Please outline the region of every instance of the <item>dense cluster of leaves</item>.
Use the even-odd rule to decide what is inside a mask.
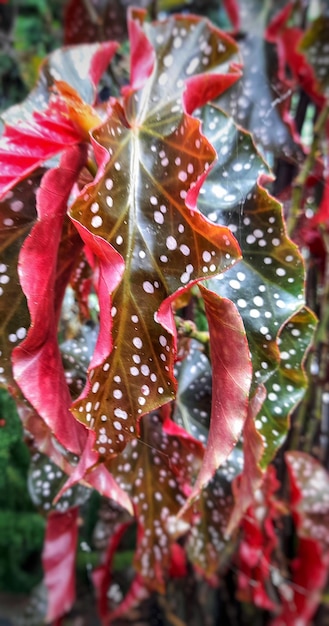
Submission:
[[[281,449],[290,434],[291,415],[304,396],[307,385],[304,362],[316,328],[316,317],[307,305],[303,248],[317,252],[320,280],[324,280],[328,187],[321,146],[328,129],[327,63],[319,61],[319,50],[325,56],[324,17],[312,23],[303,35],[298,4],[282,2],[263,12],[258,1],[222,2],[232,35],[197,14],[175,13],[151,22],[142,8],[128,9],[130,71],[128,76],[126,29],[120,2],[70,2],[66,6],[65,37],[70,46],[56,50],[43,62],[35,88],[21,104],[4,111],[0,151],[1,230],[0,295],[0,382],[13,396],[32,449],[29,486],[34,503],[48,520],[42,558],[48,597],[47,621],[57,620],[72,607],[75,595],[75,563],[81,510],[95,489],[114,506],[116,520],[101,562],[92,576],[103,624],[111,623],[153,592],[165,594],[169,579],[185,575],[189,567],[215,585],[229,565],[236,573],[237,598],[269,612],[271,625],[307,623],[317,608],[329,565],[327,519],[329,495],[326,470],[306,452],[288,451],[283,459]],[[133,578],[122,602],[109,601],[116,552],[133,526]],[[291,116],[292,97],[301,87],[319,112],[314,141],[308,154]],[[278,199],[269,161],[277,167],[283,160],[300,169],[295,180]],[[278,529],[288,517],[296,552],[288,557]],[[290,480],[281,484],[273,463],[279,454]],[[164,13],[175,7],[169,1],[161,6]],[[310,559],[314,576],[309,578],[306,563]],[[238,31],[243,44],[238,48],[234,36]],[[314,188],[322,200],[318,209]]]

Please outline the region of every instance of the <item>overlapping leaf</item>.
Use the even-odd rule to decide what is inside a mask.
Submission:
[[[193,518],[186,548],[189,557],[195,568],[204,575],[213,583],[218,581],[218,573],[222,571],[235,548],[235,538],[227,535],[227,528],[234,504],[234,500],[232,492],[232,482],[241,471],[243,464],[243,457],[241,449],[235,448],[230,456],[221,466],[209,484],[203,489],[199,498],[194,504],[192,510]]]
[[[95,99],[95,87],[114,53],[117,45],[113,43],[87,45],[65,50],[58,50],[50,55],[42,67],[38,84],[27,100],[9,110],[4,116],[5,126],[0,141],[0,192],[1,196],[47,160],[61,152],[70,145],[74,145],[84,140],[84,133],[69,119],[66,105],[63,99],[53,94],[51,90],[57,80],[65,81],[75,90],[86,104],[93,104]]]
[[[256,182],[260,172],[266,173],[265,166],[255,149],[250,136],[236,127],[233,121],[216,108],[209,105],[204,113],[204,132],[217,150],[218,160],[204,183],[198,206],[212,220],[229,226],[239,242],[243,256],[242,261],[217,279],[206,281],[209,288],[235,302],[243,319],[253,360],[255,383],[264,382],[278,365],[279,355],[276,339],[280,326],[302,306],[304,298],[304,276],[303,261],[297,248],[287,237],[283,221],[281,205]]]
[[[205,445],[207,441],[211,410],[211,400],[212,380],[211,367],[208,359],[202,351],[197,341],[191,341],[187,357],[175,364],[175,375],[178,382],[177,395],[174,407],[173,419],[189,433]]]
[[[25,338],[30,322],[30,318],[25,298],[19,283],[17,268],[19,254],[22,244],[36,221],[37,216],[35,195],[44,171],[34,173],[33,177],[27,178],[23,181],[13,190],[9,192],[6,197],[0,204],[1,227],[0,236],[0,251],[1,255],[0,270],[0,317],[1,321],[0,350],[1,361],[0,376],[0,384],[12,387],[14,383],[12,376],[11,359],[12,349]]]
[[[267,391],[267,396],[256,421],[257,429],[265,441],[265,448],[261,463],[264,468],[272,460],[276,452],[285,441],[289,428],[289,417],[293,410],[303,397],[307,384],[307,379],[303,366],[304,359],[312,341],[316,324],[316,319],[313,313],[304,307],[290,319],[280,332],[279,337],[280,361],[279,367],[265,384]]]
[[[168,418],[162,424],[162,418],[155,413],[144,417],[142,422],[141,439],[130,442],[119,456],[108,464],[108,468],[112,472],[121,488],[131,495],[138,522],[138,543],[135,558],[135,567],[139,571],[148,587],[163,591],[170,562],[170,546],[176,536],[187,530],[188,526],[175,518],[184,501],[193,476],[197,471],[202,455],[202,446],[186,433],[173,424]]]
[[[69,196],[73,185],[85,160],[85,151],[77,146],[67,151],[61,162],[61,166],[46,173],[42,180],[38,195],[37,209],[39,218],[29,238],[24,243],[20,256],[20,281],[27,300],[32,323],[28,333],[24,340],[13,352],[13,363],[14,377],[25,397],[44,420],[61,443],[70,451],[80,453],[86,434],[80,424],[75,421],[69,411],[71,400],[65,380],[57,340],[57,329],[63,295],[63,288],[66,282],[63,277],[70,272],[69,264],[75,261],[72,256],[57,266],[62,230]],[[63,273],[58,270],[64,264]],[[54,293],[57,298],[54,302]]]
[[[138,19],[131,21],[133,82],[122,105],[118,102],[113,103],[108,120],[92,134],[96,155],[101,164],[97,179],[72,206],[71,215],[83,239],[99,260],[100,270],[99,296],[101,311],[101,327],[87,387],[83,395],[74,405],[75,417],[97,431],[96,446],[101,455],[110,456],[123,449],[128,440],[138,435],[138,418],[174,398],[176,385],[173,375],[173,365],[175,353],[175,332],[170,307],[170,298],[197,281],[218,273],[231,266],[240,254],[235,241],[228,229],[212,225],[195,208],[195,195],[215,154],[200,130],[200,123],[183,112],[181,97],[185,82],[189,78],[185,99],[188,108],[208,97],[208,75],[198,76],[198,97],[192,77],[203,66],[210,72],[226,66],[233,46],[204,20],[176,18],[146,28],[149,38],[157,47],[157,61],[155,65],[149,44],[142,31]],[[112,322],[109,313],[108,293],[113,293],[111,305]],[[104,359],[110,339],[112,343],[110,356]],[[100,442],[99,435],[105,429],[106,436]],[[145,66],[145,47],[149,55]],[[197,184],[196,188],[188,195],[190,187]],[[222,83],[219,79],[217,89],[222,90]]]
[[[78,507],[69,510],[63,513],[53,511],[48,517],[45,540],[42,559],[45,575],[45,584],[48,591],[48,597],[47,622],[52,622],[63,616],[72,606],[75,599],[75,561],[78,532]]]

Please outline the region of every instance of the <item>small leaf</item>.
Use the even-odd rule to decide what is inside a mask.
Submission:
[[[31,457],[31,461],[29,469],[28,482],[29,493],[33,502],[38,509],[48,513],[53,507],[58,511],[63,513],[72,507],[84,504],[91,494],[91,490],[82,485],[78,485],[69,490],[64,493],[61,499],[54,504],[54,499],[61,487],[66,480],[66,474],[45,455],[38,452]]]
[[[260,384],[249,403],[247,418],[243,430],[243,451],[244,461],[242,473],[233,481],[232,488],[235,502],[226,531],[229,536],[236,528],[247,509],[254,501],[255,493],[260,488],[265,475],[261,470],[259,465],[264,452],[264,446],[263,439],[257,430],[255,424],[255,419],[261,409],[263,403],[266,396],[266,389]]]
[[[52,95],[50,89],[45,89],[45,83],[54,85],[60,78],[70,84],[71,90],[75,90],[82,97],[84,101],[94,103],[95,95],[95,85],[99,81],[101,74],[115,52],[116,44],[110,43],[90,46],[85,45],[75,49],[54,52],[43,65],[36,90],[23,103],[12,108],[4,117],[6,125],[0,140],[0,197],[47,160],[61,152],[67,147],[83,141],[85,135],[81,130],[77,129],[68,117],[68,111],[63,98]]]

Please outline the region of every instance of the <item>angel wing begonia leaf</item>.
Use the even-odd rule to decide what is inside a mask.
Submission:
[[[174,407],[173,420],[202,443],[206,444],[208,435],[211,411],[211,397],[212,383],[211,368],[209,360],[202,352],[197,342],[193,340],[190,345],[190,349],[187,355],[183,360],[176,363],[175,368],[175,374],[178,384],[176,401]]]
[[[100,288],[104,288],[105,276],[109,277],[108,293],[111,293],[112,321],[103,309],[107,325],[101,323],[100,336],[109,337],[108,328],[112,327],[112,343],[110,356],[104,361],[106,349],[99,340],[86,389],[73,408],[76,417],[99,434],[104,427],[106,435],[95,442],[101,455],[110,456],[123,449],[128,440],[138,435],[138,420],[144,414],[173,399],[176,385],[173,375],[175,332],[169,303],[177,292],[182,292],[195,282],[222,271],[231,265],[239,256],[238,245],[229,230],[212,224],[195,209],[193,195],[188,196],[191,186],[201,183],[214,156],[213,150],[200,131],[200,122],[184,114],[181,95],[186,79],[200,68],[200,54],[206,57],[208,71],[227,61],[227,50],[216,31],[205,20],[178,18],[155,25],[146,25],[151,42],[157,41],[157,62],[151,74],[144,74],[145,84],[137,93],[128,89],[123,103],[113,102],[108,120],[92,134],[100,169],[96,182],[88,186],[71,208],[71,216],[85,242],[99,258],[101,277]],[[197,34],[207,46],[207,51],[195,49]],[[169,82],[169,69],[173,66],[176,72]],[[141,81],[136,67],[133,80]],[[133,40],[140,47],[141,34]],[[106,288],[102,298],[105,304],[107,296]],[[185,28],[184,40],[178,35]],[[184,41],[184,55],[180,49]]]
[[[0,312],[1,324],[0,347],[1,354],[0,385],[14,386],[11,363],[11,354],[15,345],[25,338],[30,322],[30,318],[25,298],[19,283],[17,271],[18,258],[21,246],[34,224],[37,218],[35,194],[45,171],[40,171],[23,181],[14,189],[7,194],[0,204],[1,227],[0,242]]]
[[[256,151],[249,134],[236,127],[232,119],[227,117],[215,107],[207,106],[204,115],[204,132],[217,150],[218,160],[205,181],[198,203],[200,210],[211,219],[226,225],[234,232],[242,251],[243,260],[224,274],[206,282],[210,289],[236,303],[244,323],[252,356],[255,382],[260,383],[265,381],[277,367],[279,362],[279,352],[276,341],[280,326],[302,307],[304,299],[304,268],[302,258],[297,247],[286,235],[281,206],[257,181],[259,174],[269,172]]]
[[[159,414],[152,414],[143,417],[141,439],[130,442],[119,456],[109,462],[108,467],[115,477],[119,485],[130,494],[134,503],[138,526],[137,550],[135,556],[135,567],[143,578],[147,586],[158,591],[163,591],[171,560],[170,545],[181,531],[185,531],[189,527],[184,523],[174,519],[185,500],[185,484],[190,485],[192,472],[195,473],[194,464],[199,465],[202,446],[186,433],[182,434],[172,422],[168,435]]]
[[[269,610],[278,610],[277,599],[271,580],[271,569],[274,558],[275,551],[278,545],[278,538],[275,525],[282,512],[282,504],[277,498],[275,494],[279,487],[279,483],[276,477],[274,467],[269,465],[262,487],[258,489],[254,503],[249,508],[242,522],[242,536],[237,556],[238,580],[238,598],[243,601],[252,602],[257,606]]]
[[[248,400],[252,376],[252,369],[248,345],[242,320],[234,304],[202,286],[200,289],[205,303],[205,307],[210,330],[210,345],[213,381],[212,402],[212,411],[207,444],[201,468],[189,498],[189,503],[198,495],[200,491],[211,479],[218,468],[229,456],[240,437],[247,416]]]
[[[316,317],[310,310],[303,308],[292,317],[281,330],[279,336],[280,362],[279,367],[265,384],[267,391],[267,396],[256,420],[257,429],[265,441],[265,447],[263,456],[261,460],[261,466],[265,468],[273,458],[276,452],[282,445],[287,435],[289,427],[289,418],[293,410],[302,399],[307,387],[307,378],[303,366],[306,354],[311,345],[316,325]]]
[[[75,567],[76,549],[78,533],[78,508],[74,507],[64,513],[56,512],[49,513],[47,524],[45,541],[43,550],[42,559],[45,575],[45,583],[48,594],[47,622],[52,622],[61,617],[72,608],[75,598]]]
[[[277,46],[278,56],[278,75],[284,84],[293,86],[297,84],[319,105],[323,104],[324,100],[315,77],[312,67],[312,64],[308,63],[307,57],[302,52],[303,42],[308,35],[303,35],[303,28],[289,25],[289,19],[293,17],[294,7],[293,3],[288,3],[275,17],[268,25],[265,34],[266,40],[272,42]],[[314,22],[311,28],[315,26]],[[289,75],[287,69],[287,68],[289,68]]]
[[[69,119],[65,99],[52,94],[51,88],[59,79],[70,85],[71,90],[75,90],[87,105],[94,102],[95,96],[95,84],[99,81],[101,74],[100,70],[104,71],[115,51],[117,44],[113,43],[84,46],[64,52],[55,51],[43,67],[35,94],[31,95],[26,101],[10,110],[4,118],[6,124],[0,140],[0,197],[47,160],[61,152],[68,146],[77,144],[85,139],[85,132]]]
[[[253,503],[256,491],[261,486],[264,475],[260,467],[260,462],[264,452],[264,444],[263,439],[256,427],[255,423],[255,419],[259,412],[266,396],[266,390],[263,385],[259,385],[249,403],[247,418],[243,430],[243,446],[244,464],[242,473],[236,478],[232,485],[232,489],[234,496],[234,504],[226,530],[227,534],[231,534],[235,528],[236,528],[248,507]]]
[[[43,177],[37,198],[38,221],[35,225],[28,239],[24,242],[19,261],[19,273],[21,285],[27,299],[31,321],[30,329],[25,339],[13,352],[13,368],[15,380],[27,399],[65,447],[73,452],[80,452],[81,446],[86,439],[86,433],[82,426],[75,421],[69,410],[71,400],[65,378],[57,341],[57,329],[63,286],[56,283],[57,271],[57,258],[68,199],[73,185],[85,159],[85,150],[77,146],[66,152],[61,161],[61,166],[50,171]],[[54,304],[53,293],[58,289],[59,300]]]
[[[285,3],[280,1],[266,5],[259,0],[238,0],[238,4],[241,31],[245,34],[240,41],[240,51],[244,66],[243,78],[226,93],[218,104],[240,125],[252,133],[255,141],[264,151],[268,151],[288,159],[299,159],[302,154],[297,134],[291,117],[289,113],[290,101],[292,93],[291,86],[280,80],[277,71],[278,61],[276,51],[265,39],[265,34],[267,23]]]
[[[241,471],[243,460],[241,449],[235,448],[229,458],[224,462],[206,487],[202,490],[200,495],[192,507],[192,513],[191,526],[186,547],[189,558],[196,570],[202,573],[212,583],[218,583],[218,575],[225,567],[236,545],[236,537],[227,535],[227,527],[234,505],[234,500],[232,490],[232,481]]]
[[[120,542],[131,522],[132,521],[120,523],[115,527],[113,534],[110,537],[103,562],[92,572],[92,580],[96,592],[99,615],[104,623],[111,623],[112,616],[109,609],[108,593],[111,582],[111,568],[114,556]],[[125,610],[127,610],[129,606],[129,600],[125,606]]]

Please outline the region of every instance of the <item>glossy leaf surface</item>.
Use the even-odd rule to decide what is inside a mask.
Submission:
[[[145,45],[151,60],[148,43],[137,20],[131,22],[133,83],[122,105],[117,102],[112,105],[110,117],[92,136],[100,168],[97,180],[72,207],[71,216],[85,242],[99,260],[101,278],[100,287],[101,324],[99,337],[86,390],[74,407],[74,415],[89,427],[96,429],[98,436],[96,443],[100,455],[109,457],[124,448],[127,442],[138,434],[138,420],[144,414],[174,398],[176,385],[173,375],[175,347],[175,333],[169,299],[195,282],[227,269],[239,256],[239,249],[230,232],[205,220],[195,207],[196,186],[189,194],[190,187],[201,183],[209,166],[215,155],[209,143],[202,135],[199,122],[184,113],[181,96],[184,85],[199,68],[204,50],[194,50],[197,34],[207,43],[206,67],[213,70],[226,62],[230,52],[207,22],[178,18],[147,28],[150,38],[157,46],[157,65],[143,64],[138,56],[141,45]],[[184,99],[190,107],[195,99],[195,85],[188,81]],[[200,79],[198,97],[207,98],[207,75]],[[185,33],[183,56],[180,49],[184,40],[176,34],[179,30]],[[167,85],[170,67],[175,67],[175,78],[170,74],[170,89]],[[112,294],[110,322],[108,293]],[[105,352],[111,350],[110,356],[104,360]],[[98,435],[105,428],[106,438]],[[147,99],[151,89],[153,98]],[[109,323],[112,337],[108,336]]]

